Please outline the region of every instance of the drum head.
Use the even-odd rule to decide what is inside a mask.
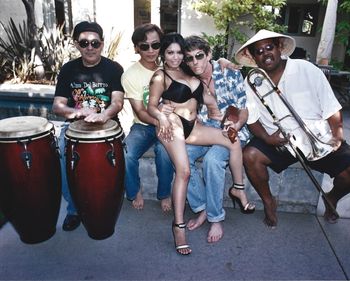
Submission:
[[[49,122],[46,118],[35,116],[20,116],[18,117],[13,117],[0,120],[0,139],[15,139],[29,137],[36,136],[49,131],[53,128],[53,124]]]
[[[114,137],[118,137],[122,135],[122,130],[119,126],[117,122],[113,120],[108,120],[105,124],[90,123],[83,120],[79,120],[70,124],[66,132],[66,137],[74,139],[86,139],[90,140],[99,139],[104,139]]]

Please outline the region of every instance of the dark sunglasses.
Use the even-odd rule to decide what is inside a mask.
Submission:
[[[194,56],[186,56],[185,58],[185,62],[188,63],[193,62],[194,58],[197,60],[201,60],[205,57],[205,53],[198,53]]]
[[[258,49],[255,49],[255,55],[259,56],[263,54],[265,50],[266,51],[272,51],[274,49],[275,45],[273,44],[269,44],[265,46]]]
[[[140,50],[145,51],[149,50],[150,48],[150,47],[154,50],[158,50],[160,48],[161,44],[158,42],[156,42],[151,44],[143,43],[142,43],[138,45],[140,49]]]
[[[98,49],[101,45],[102,43],[98,40],[95,39],[90,41],[85,39],[78,41],[79,46],[82,48],[87,48],[90,44],[94,49]]]

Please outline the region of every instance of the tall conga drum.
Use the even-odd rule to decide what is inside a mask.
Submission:
[[[56,139],[54,133],[54,125],[44,118],[33,116],[20,116],[0,120],[0,160],[1,164],[0,173],[0,206],[6,217],[12,224],[18,233],[22,242],[31,244],[42,242],[52,237],[55,232],[59,213],[61,198],[61,180],[59,154]]]
[[[81,119],[70,124],[65,134],[66,140],[66,167],[69,186],[72,197],[82,221],[90,237],[97,240],[108,238],[114,233],[115,226],[122,206],[124,194],[124,180],[125,166],[122,142],[123,131],[116,121],[110,120],[104,124],[87,123]]]

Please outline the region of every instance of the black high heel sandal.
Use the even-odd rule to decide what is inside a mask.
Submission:
[[[174,229],[176,227],[181,229],[185,229],[186,228],[186,224],[184,223],[175,224],[173,221],[172,226],[172,230],[174,238],[175,248],[178,254],[183,255],[187,255],[191,254],[191,250],[192,251],[189,245],[187,244],[181,245],[177,245],[176,242],[175,234]],[[181,253],[183,252],[179,251],[183,249],[189,249],[189,252],[187,253]]]
[[[254,212],[255,210],[255,205],[252,203],[248,201],[248,202],[244,207],[239,197],[236,196],[231,193],[231,190],[234,189],[240,190],[244,190],[244,184],[240,184],[234,183],[234,184],[229,190],[229,195],[232,200],[235,209],[236,201],[240,208],[240,211],[244,214],[250,214]]]

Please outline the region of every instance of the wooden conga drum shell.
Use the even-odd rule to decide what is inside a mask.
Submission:
[[[66,133],[67,144],[66,149],[66,166],[70,191],[73,199],[83,223],[90,237],[97,240],[108,238],[114,233],[115,227],[122,205],[124,194],[124,178],[125,168],[124,157],[121,138],[122,130],[115,121],[111,120],[105,124],[101,125],[93,124],[79,120],[71,124]],[[113,150],[113,156],[110,155]]]
[[[59,213],[61,198],[61,181],[59,157],[56,146],[53,130],[53,125],[44,118],[32,116],[6,118],[0,121],[0,158],[1,164],[0,175],[1,179],[0,184],[0,205],[6,217],[12,224],[18,233],[21,240],[25,243],[37,243],[45,241],[52,237],[55,233]]]

